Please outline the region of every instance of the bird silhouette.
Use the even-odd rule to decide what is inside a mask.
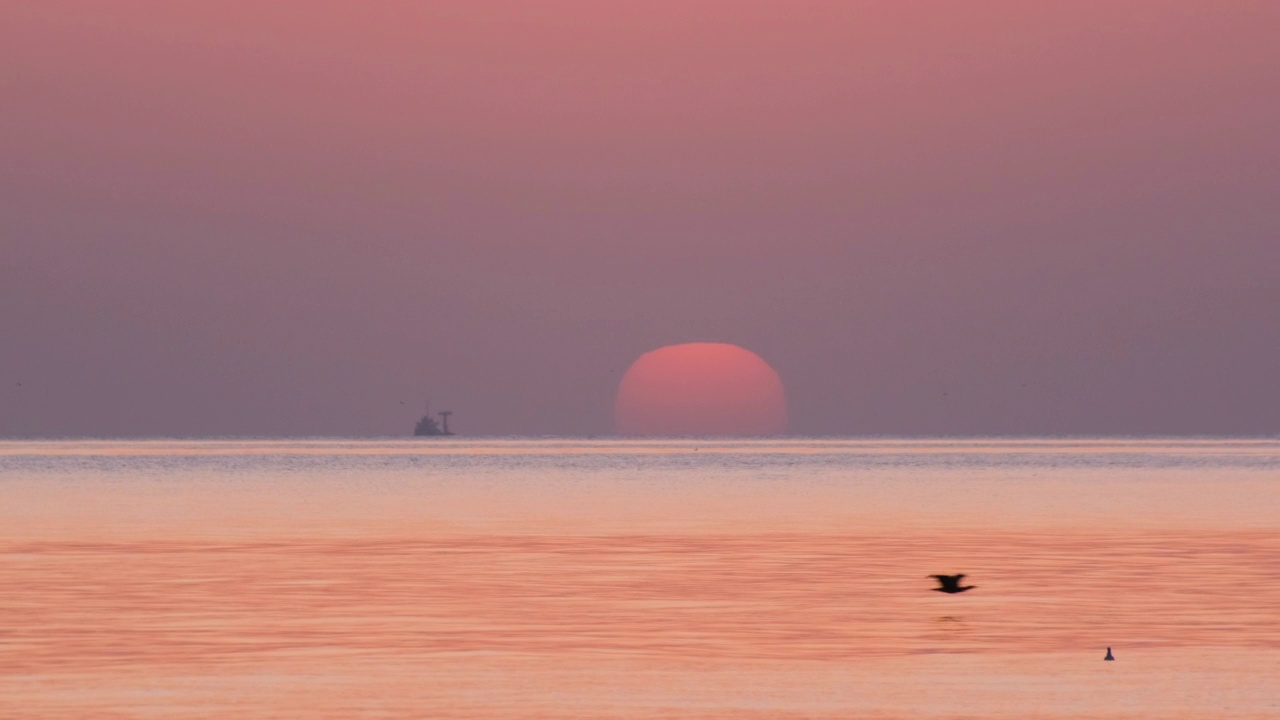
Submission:
[[[1114,661],[1115,659],[1112,653],[1111,647],[1108,647],[1106,656],[1104,658],[1105,661]]]
[[[964,574],[951,575],[935,574],[928,577],[936,579],[940,585],[932,590],[950,594],[960,593],[974,588],[976,586],[961,586],[960,583],[965,576]]]

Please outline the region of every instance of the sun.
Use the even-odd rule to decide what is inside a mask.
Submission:
[[[785,434],[788,420],[784,389],[778,373],[755,353],[735,345],[724,343],[688,343],[663,347],[643,354],[628,369],[619,387],[615,405],[615,429],[619,434],[650,436],[765,436]]]

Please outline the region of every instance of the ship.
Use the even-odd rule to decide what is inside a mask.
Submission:
[[[414,436],[425,437],[451,436],[455,434],[449,430],[448,418],[452,411],[442,411],[437,413],[440,417],[440,421],[436,420],[430,410],[430,403],[428,402],[425,409],[425,413],[417,423],[414,429]]]

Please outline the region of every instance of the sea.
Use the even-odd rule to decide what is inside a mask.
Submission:
[[[102,718],[759,719],[1053,718],[1280,719],[1280,439],[1133,439],[1129,438],[653,440],[533,438],[0,441],[0,718],[22,720]],[[960,574],[973,589],[958,595],[935,592],[933,574]]]

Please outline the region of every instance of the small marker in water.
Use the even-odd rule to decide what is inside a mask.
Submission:
[[[1115,659],[1112,653],[1111,647],[1107,647],[1107,653],[1104,659],[1106,661],[1114,661]]]

